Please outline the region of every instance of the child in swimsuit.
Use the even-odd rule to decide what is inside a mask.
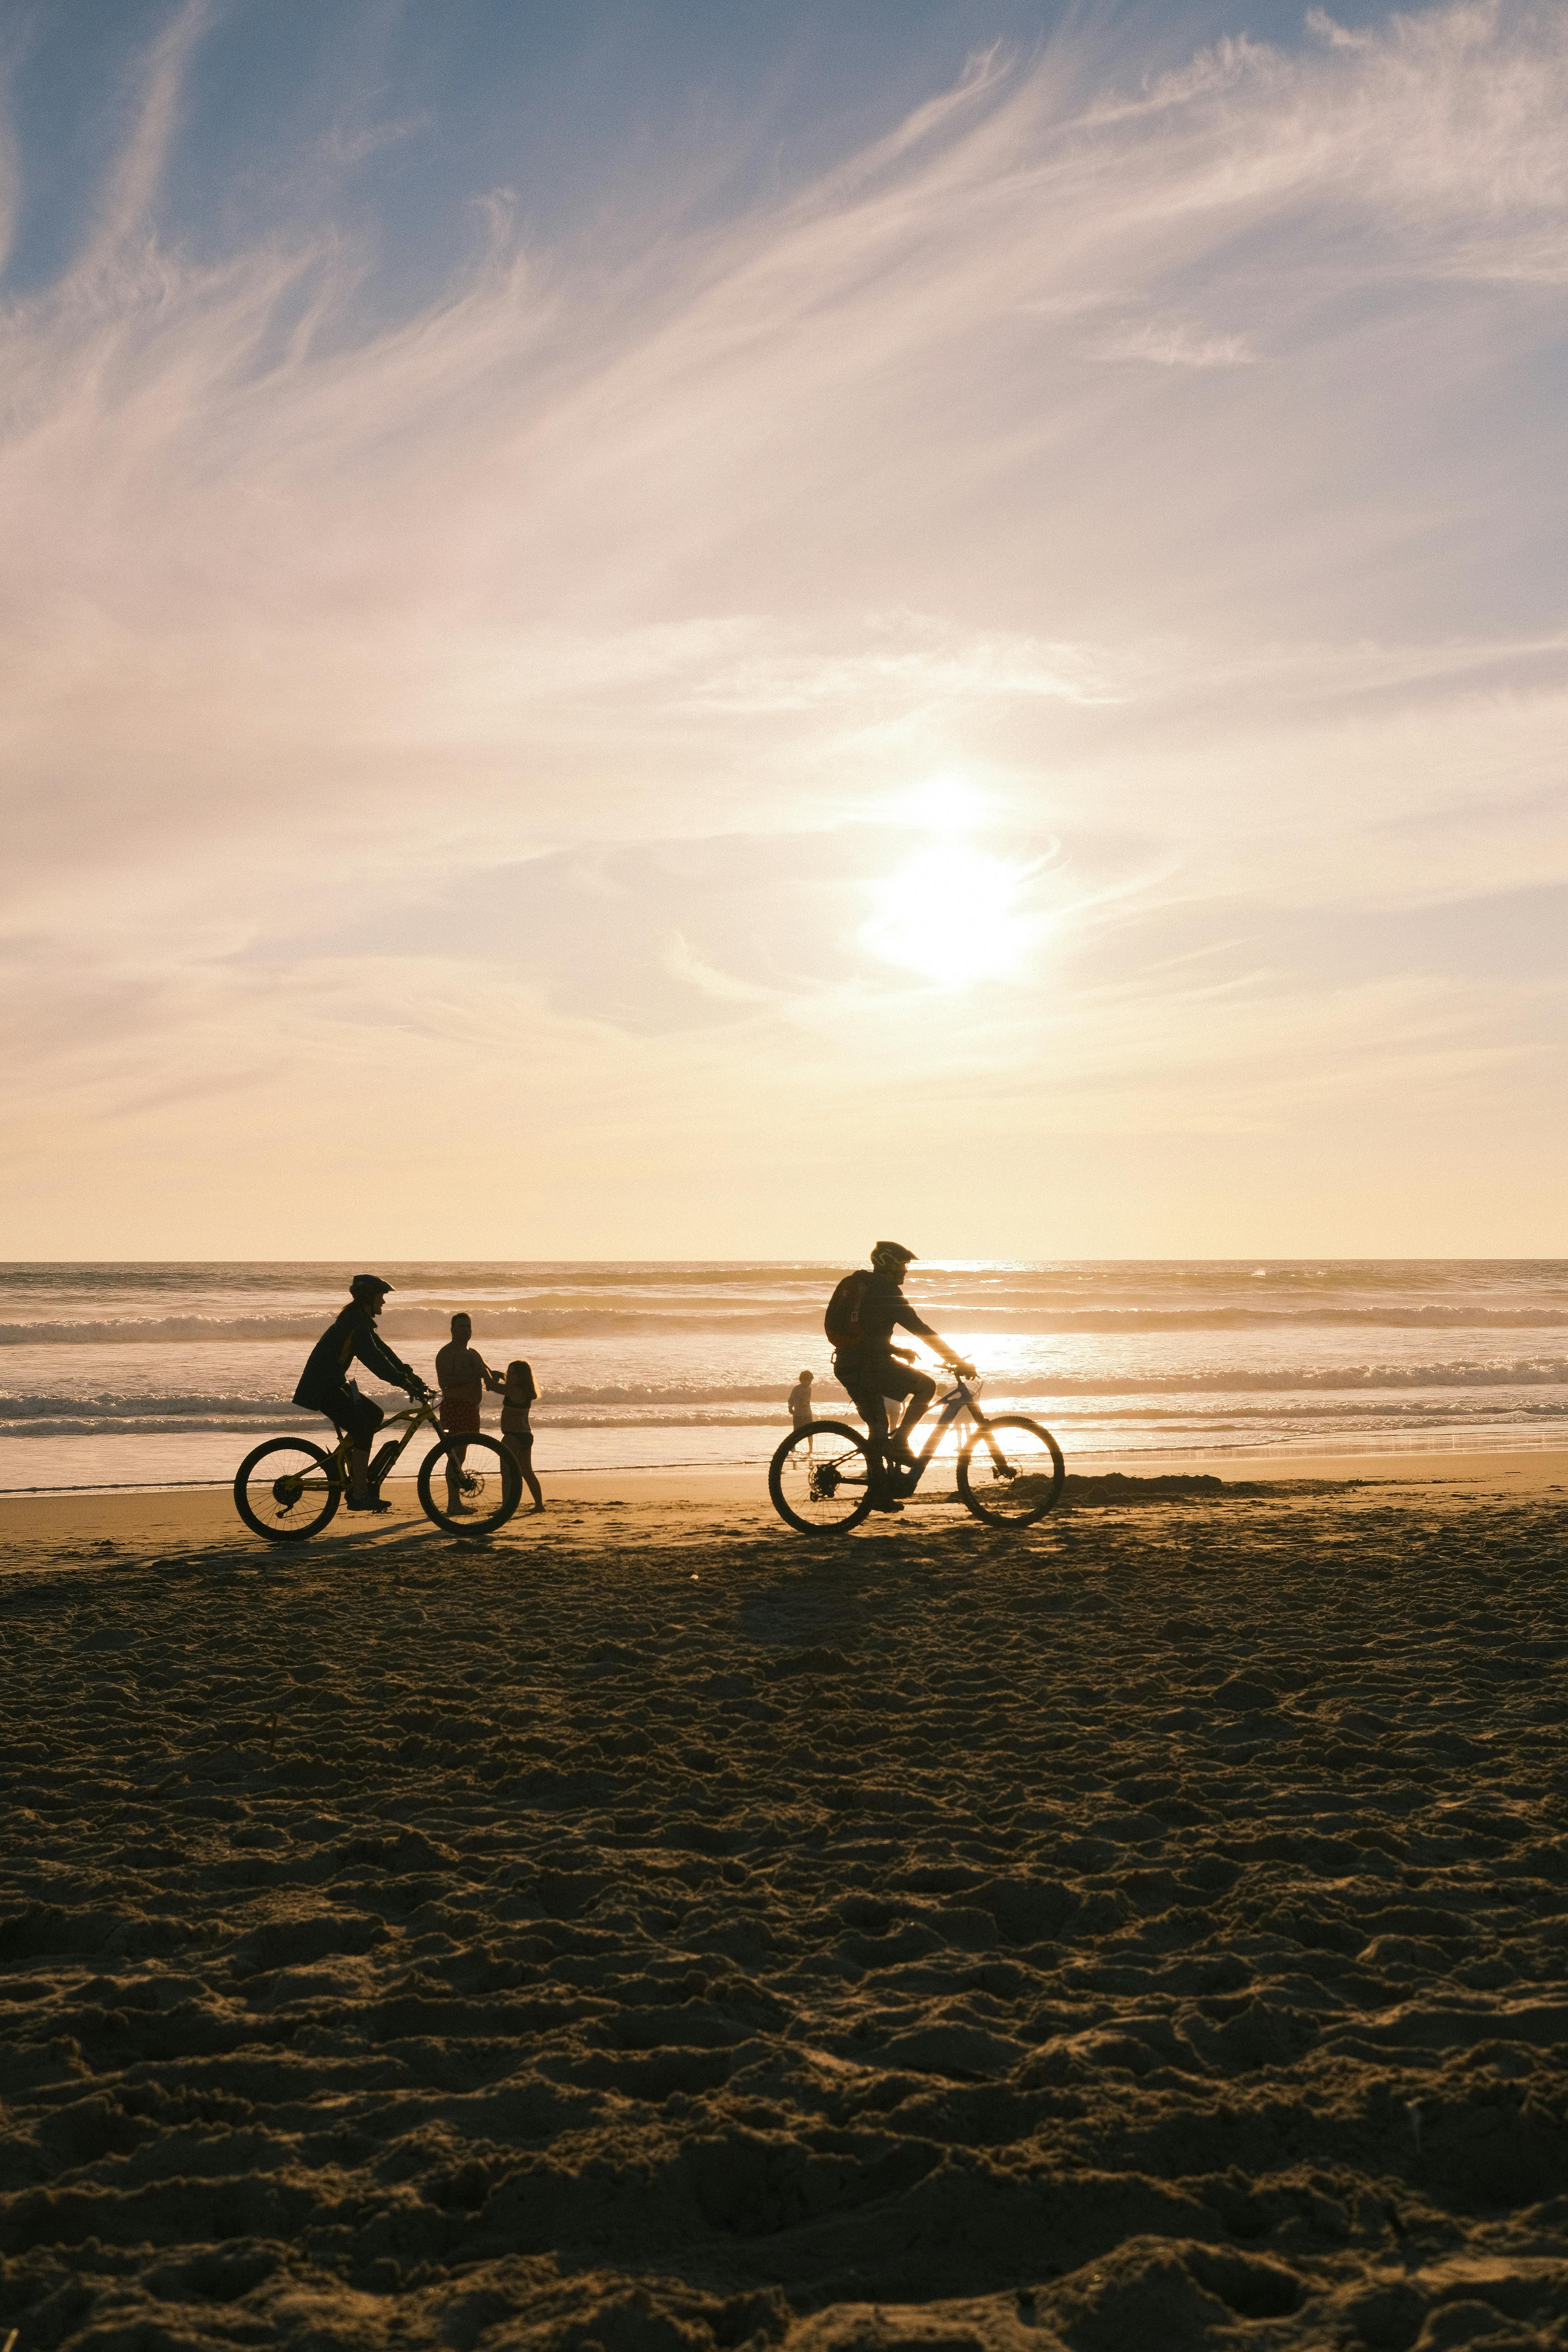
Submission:
[[[502,1391],[501,1427],[503,1443],[513,1456],[532,1496],[534,1512],[543,1511],[544,1504],[541,1488],[531,1465],[532,1434],[530,1423],[531,1407],[538,1394],[530,1363],[518,1359],[509,1365]]]

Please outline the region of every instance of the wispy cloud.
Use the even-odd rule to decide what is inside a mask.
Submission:
[[[212,22],[208,0],[184,0],[147,53],[132,134],[105,175],[96,220],[72,278],[79,289],[123,253],[130,240],[145,238],[151,227],[151,213],[163,176],[188,64],[196,45]]]
[[[148,1169],[170,1148],[230,1172],[323,1119],[346,1072],[372,1093],[515,1054],[533,1105],[574,1134],[616,1130],[682,1170],[693,1097],[718,1087],[740,1166],[772,1165],[785,1087],[813,1132],[866,1105],[957,1105],[1018,1135],[1002,1245],[1023,1246],[1031,1135],[1341,1119],[1351,1134],[1374,1086],[1447,1094],[1460,1070],[1539,1068],[1531,990],[1454,991],[1432,976],[1289,996],[1250,967],[1179,988],[1140,959],[1137,930],[1183,897],[1193,941],[1225,937],[1234,902],[1391,906],[1568,877],[1559,761],[1568,703],[1560,583],[1561,421],[1539,368],[1561,325],[1547,297],[1568,251],[1568,22],[1556,9],[1443,6],[1351,33],[1319,16],[1300,49],[1223,42],[1168,73],[1064,38],[1030,64],[994,51],[849,163],[718,224],[683,225],[651,164],[647,210],[544,247],[507,189],[488,194],[488,249],[426,307],[374,330],[356,325],[365,260],[342,219],[200,258],[161,208],[166,162],[208,18],[185,9],[146,58],[140,120],[75,264],[0,315],[1,756],[11,782],[9,922],[32,946],[18,963],[19,1171],[47,1230],[61,1199],[44,1138],[64,1105],[91,1168],[99,1113]],[[958,767],[983,786],[987,848],[1026,867],[1047,835],[1066,846],[1026,912],[1043,945],[970,996],[925,992],[856,944],[900,852],[893,813],[925,775]],[[341,132],[345,167],[395,138],[423,156],[429,110],[392,92],[378,125]],[[168,1106],[234,1069],[247,1074],[200,1141]],[[1112,902],[1127,977],[1111,990],[1074,972]],[[462,1081],[486,1150],[510,1149],[512,1096]],[[157,1118],[122,1074],[132,1054],[184,1074]],[[602,851],[621,860],[607,900],[552,862]],[[621,1241],[657,1246],[632,1210],[609,1185]],[[353,945],[325,943],[323,909],[353,910]],[[700,862],[692,885],[660,859],[684,842]],[[582,1247],[567,1188],[551,1231]],[[407,1164],[438,1167],[439,1137],[420,1135]]]
[[[1181,320],[1147,320],[1123,328],[1104,338],[1095,346],[1096,355],[1105,360],[1141,362],[1157,365],[1203,369],[1256,364],[1258,355],[1242,334],[1215,334]]]
[[[326,156],[331,163],[350,170],[384,149],[399,145],[429,131],[432,120],[426,112],[396,120],[365,123],[354,129],[345,122],[334,124],[325,142]]]

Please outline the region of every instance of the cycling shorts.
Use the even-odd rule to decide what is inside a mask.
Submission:
[[[385,1418],[382,1408],[361,1392],[352,1382],[338,1393],[313,1409],[324,1412],[340,1431],[346,1433],[353,1447],[368,1448]]]
[[[876,1399],[905,1399],[925,1391],[928,1396],[934,1392],[935,1383],[917,1367],[900,1360],[889,1352],[859,1354],[846,1349],[834,1357],[835,1372],[864,1419],[871,1417],[867,1409]]]

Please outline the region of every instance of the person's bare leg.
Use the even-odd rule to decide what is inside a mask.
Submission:
[[[503,1440],[507,1450],[512,1456],[531,1496],[534,1512],[543,1511],[544,1504],[542,1490],[531,1466],[531,1445],[521,1445],[512,1435],[507,1434]]]
[[[928,1409],[935,1394],[935,1383],[922,1376],[921,1385],[912,1391],[894,1434],[895,1442],[901,1453],[910,1453],[910,1434]]]
[[[888,1458],[891,1436],[887,1413],[887,1401],[879,1396],[862,1401],[859,1408],[867,1424],[874,1455],[880,1459]]]
[[[466,1461],[466,1439],[458,1439],[453,1441],[447,1457],[446,1469],[449,1513],[455,1514],[469,1507],[462,1502],[462,1481]]]
[[[879,1396],[857,1402],[868,1431],[872,1458],[871,1486],[873,1508],[889,1512],[901,1512],[904,1507],[894,1492],[899,1468],[887,1417],[887,1401]]]
[[[368,1474],[370,1454],[368,1447],[351,1447],[349,1454],[351,1497],[356,1501],[364,1501],[369,1495]]]

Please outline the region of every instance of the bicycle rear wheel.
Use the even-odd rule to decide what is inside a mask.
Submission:
[[[427,1454],[419,1470],[416,1491],[427,1517],[447,1532],[479,1537],[495,1531],[514,1514],[522,1488],[521,1475],[512,1455],[494,1438],[477,1434],[446,1439]]]
[[[809,1534],[845,1534],[862,1522],[872,1506],[875,1468],[868,1443],[846,1424],[817,1421],[795,1431],[774,1453],[768,1473],[769,1496],[781,1517],[796,1530]]]
[[[254,1532],[273,1542],[304,1541],[325,1527],[337,1510],[342,1492],[333,1461],[321,1449],[306,1441],[287,1439],[268,1442],[255,1449],[241,1465],[234,1479],[234,1499],[240,1517]]]
[[[1051,1509],[1059,1497],[1065,1479],[1065,1464],[1057,1440],[1039,1423],[1020,1416],[1005,1416],[984,1422],[960,1453],[956,1481],[960,1497],[974,1515],[988,1525],[1017,1528],[1034,1524]]]

